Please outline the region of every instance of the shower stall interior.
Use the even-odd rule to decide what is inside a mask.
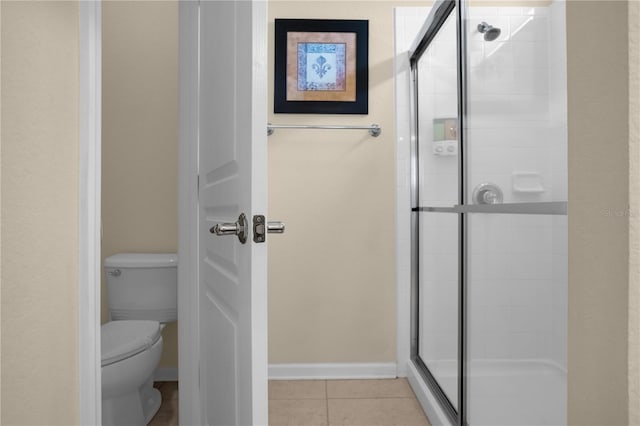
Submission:
[[[439,0],[428,10],[408,51],[411,144],[410,164],[411,176],[412,302],[411,361],[445,421],[457,425],[557,425],[566,423],[567,296],[567,134],[565,12],[563,0],[528,2],[470,2],[466,0]],[[416,23],[415,10],[396,11],[396,28],[404,24],[402,37],[409,39],[410,21]]]

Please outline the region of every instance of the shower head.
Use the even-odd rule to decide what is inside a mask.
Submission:
[[[483,21],[483,22],[479,24],[477,28],[480,33],[484,34],[484,41],[492,41],[496,39],[500,36],[501,32],[499,28],[493,26]]]

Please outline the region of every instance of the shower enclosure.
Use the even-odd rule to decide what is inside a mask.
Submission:
[[[411,149],[412,305],[411,358],[431,397],[448,422],[461,425],[554,425],[566,423],[567,255],[567,139],[565,26],[563,1],[487,3],[445,0],[434,3],[410,50],[412,145]]]

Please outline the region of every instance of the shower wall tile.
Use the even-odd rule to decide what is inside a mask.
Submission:
[[[523,306],[532,305],[536,306],[544,303],[550,299],[545,299],[545,294],[540,288],[546,285],[543,280],[519,280],[511,282],[511,287],[508,293],[510,306]]]
[[[473,359],[526,359],[539,358],[552,359],[554,351],[559,352],[561,348],[554,349],[554,328],[558,322],[554,320],[554,299],[553,258],[552,251],[554,234],[561,223],[552,230],[555,218],[523,215],[478,216],[471,216],[470,249],[471,253],[469,293],[470,321],[473,326],[473,340],[470,349]],[[502,337],[505,342],[497,342]]]
[[[396,8],[395,12],[396,26],[396,52],[408,51],[408,50],[415,39],[425,19],[428,15],[430,11],[431,7],[404,7],[400,8]]]
[[[513,62],[520,67],[536,69],[548,69],[550,64],[550,55],[548,51],[546,43],[542,43],[533,41],[518,42],[512,41],[513,50]]]
[[[512,333],[510,336],[511,341],[510,350],[511,357],[518,359],[532,358],[532,354],[539,355],[540,348],[538,344],[538,340],[535,333],[530,333],[525,332],[521,333]]]
[[[549,38],[549,26],[547,17],[538,15],[533,15],[518,17],[510,17],[508,22],[510,30],[510,36],[515,41],[547,41]]]
[[[497,333],[492,331],[484,334],[486,345],[485,355],[487,359],[506,359],[511,358],[510,333]]]
[[[431,95],[434,100],[433,112],[433,116],[437,118],[448,118],[457,116],[457,96],[456,92],[451,92],[453,93],[435,94]]]
[[[495,7],[472,7],[469,38],[468,151],[471,161],[469,176],[471,187],[482,182],[494,182],[503,189],[505,202],[566,201],[566,83],[564,59],[564,35],[561,31],[564,5],[555,2],[551,8]],[[469,325],[469,353],[472,359],[549,359],[566,368],[566,326],[567,276],[566,217],[548,217],[517,215],[482,216],[473,214],[470,219],[468,281]],[[430,344],[420,349],[432,360],[455,357],[456,347],[450,337],[456,335],[457,322],[442,320],[456,315],[447,305],[454,305],[457,288],[457,239],[450,236],[456,225],[433,222],[424,227],[431,237],[425,241],[421,259],[423,271],[430,271],[421,296],[423,332],[431,336]],[[457,116],[456,83],[454,69],[444,66],[456,58],[452,37],[439,41],[429,53],[425,63],[435,67],[433,83],[421,85],[422,95],[434,101],[422,107],[423,125],[420,143],[429,146],[432,119]],[[425,149],[420,160],[425,173],[421,187],[422,204],[456,205],[457,157],[435,157]],[[512,177],[514,172],[540,172],[545,190],[541,195],[513,192]],[[408,34],[417,32],[419,19],[410,13],[396,21],[408,27],[398,35],[407,46],[414,40]],[[498,41],[485,42],[474,27],[483,20],[503,30]],[[434,300],[447,302],[439,305]]]
[[[469,7],[469,18],[476,18],[479,20],[485,20],[489,17],[497,16],[501,10],[506,10],[515,9],[517,8],[508,8],[486,7]]]
[[[524,14],[524,12],[523,8],[519,7],[499,7],[497,11],[497,16],[519,16]]]
[[[550,279],[552,275],[552,264],[550,255],[542,255],[536,256],[532,254],[509,255],[505,256],[505,260],[510,262],[512,269],[514,279],[523,280],[532,279],[539,280]]]
[[[507,246],[512,253],[519,254],[524,254],[530,257],[546,256],[553,247],[553,233],[552,229],[539,227],[541,228],[523,228],[515,232],[510,232],[511,240],[509,246]]]

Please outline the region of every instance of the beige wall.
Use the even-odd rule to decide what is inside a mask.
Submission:
[[[629,237],[629,209],[629,114],[627,1],[569,1],[567,7],[568,92],[569,128],[569,263],[568,422],[577,425],[620,425],[628,423],[628,367]],[[595,31],[604,24],[607,31]]]
[[[394,140],[393,7],[404,3],[377,1],[371,2],[349,1],[330,3],[319,1],[269,1],[269,38],[270,64],[269,121],[280,124],[379,124],[382,128],[382,136],[373,138],[365,131],[279,130],[269,138],[269,219],[285,221],[287,233],[269,237],[269,363],[394,362],[396,355],[396,299],[394,226],[395,180]],[[309,115],[273,114],[273,20],[279,18],[369,19],[369,115]]]
[[[78,120],[78,55],[79,49],[78,4],[74,2],[4,2],[0,3],[1,16],[1,102],[2,106],[1,137],[2,270],[1,274],[2,408],[0,423],[7,425],[69,425],[78,423],[78,287]]]
[[[178,10],[176,1],[103,2],[103,174],[102,179],[103,258],[118,252],[145,252],[156,253],[177,251],[177,166],[178,144]],[[177,367],[177,322],[168,326],[163,333],[164,349],[160,367]],[[106,295],[103,282],[103,322],[108,318]]]

